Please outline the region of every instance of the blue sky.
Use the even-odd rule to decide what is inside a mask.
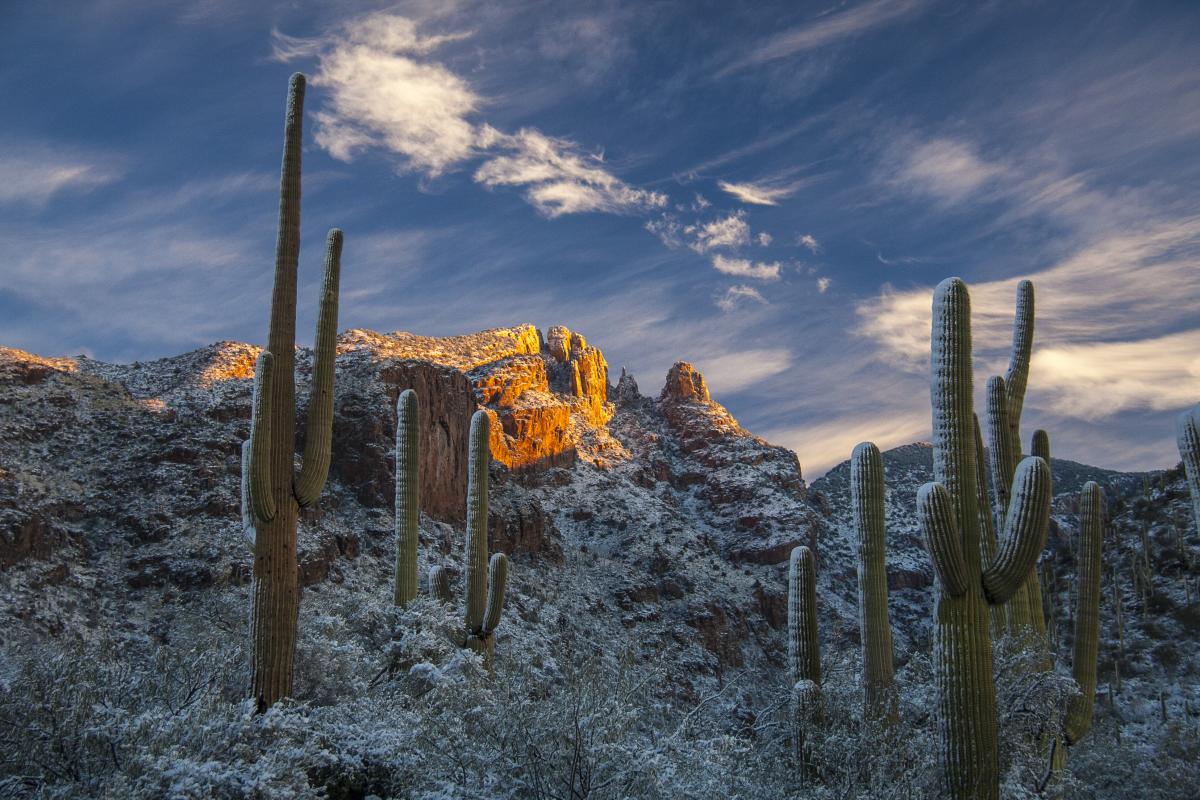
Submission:
[[[1121,469],[1175,464],[1173,414],[1200,397],[1200,58],[1200,8],[1192,3],[945,2],[920,0],[796,3],[346,3],[108,2],[5,5],[0,12],[0,244],[0,343],[48,355],[87,353],[110,361],[157,358],[223,339],[262,342],[269,300],[283,103],[288,74],[308,74],[300,330],[311,330],[324,231],[345,229],[341,326],[445,335],[525,322],[578,329],[604,350],[614,371],[627,364],[647,394],[657,392],[670,362],[689,359],[704,372],[714,393],[750,430],[796,450],[810,478],[843,459],[860,439],[888,446],[928,437],[929,290],[944,276],[961,275],[973,288],[978,386],[1004,366],[1017,279],[1032,278],[1038,291],[1038,330],[1024,428],[1047,427],[1058,455]]]

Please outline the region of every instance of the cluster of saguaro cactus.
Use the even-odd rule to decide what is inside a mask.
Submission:
[[[1177,423],[1177,440],[1179,450],[1183,463],[1192,501],[1194,520],[1198,530],[1200,530],[1200,403],[1179,415]]]
[[[304,76],[298,73],[290,79],[286,116],[277,247],[268,346],[257,361],[250,440],[243,447],[243,518],[247,531],[253,530],[255,544],[252,617],[252,692],[260,711],[291,693],[299,597],[297,566],[297,521],[299,509],[317,501],[324,486],[330,463],[340,261],[343,238],[340,230],[331,230],[328,236],[323,287],[320,302],[303,462],[299,474],[294,473],[295,384],[294,379],[295,323],[300,217],[300,191]]]
[[[935,621],[935,652],[944,794],[956,798],[997,798],[999,793],[998,730],[989,605],[1005,603],[1023,586],[1044,545],[1050,501],[1050,477],[1047,463],[1034,455],[1019,462],[1006,489],[1009,500],[1001,535],[989,564],[984,565],[979,500],[976,427],[974,415],[969,293],[958,277],[940,283],[934,292],[931,370],[935,482],[924,485],[918,494],[918,509],[938,582]]]
[[[893,655],[892,636],[889,617],[884,508],[884,472],[881,454],[876,444],[864,441],[855,447],[851,460],[851,492],[854,521],[858,539],[858,575],[860,634],[863,664],[862,673],[865,712],[868,716],[890,723],[897,719],[898,711],[893,678]]]
[[[494,633],[501,619],[508,573],[508,561],[505,553],[497,553],[488,558],[488,486],[490,417],[481,409],[472,416],[469,437],[467,509],[465,548],[466,578],[463,646],[481,653],[489,664],[494,654]],[[451,598],[448,575],[443,567],[435,566],[429,571],[429,593],[442,602],[449,602]]]

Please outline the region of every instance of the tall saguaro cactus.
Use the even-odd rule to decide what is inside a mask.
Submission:
[[[1194,517],[1196,526],[1200,531],[1200,403],[1191,409],[1180,414],[1177,421],[1177,439],[1178,447],[1184,466],[1193,506]]]
[[[395,445],[395,516],[396,556],[394,590],[394,605],[403,606],[415,598],[418,592],[417,569],[417,555],[419,532],[419,405],[415,391],[408,389],[400,394],[397,403],[397,423]]]
[[[860,633],[863,662],[862,676],[866,714],[893,723],[897,717],[897,705],[893,682],[893,650],[888,605],[888,588],[885,561],[886,549],[884,507],[884,474],[882,456],[877,446],[869,441],[855,446],[851,461],[851,493],[855,526],[858,538],[858,574]]]
[[[472,417],[469,436],[467,511],[465,549],[466,574],[465,623],[465,643],[468,648],[482,653],[489,660],[494,651],[494,631],[499,624],[504,600],[507,576],[507,557],[501,552],[488,559],[488,487],[490,418],[484,410],[478,410]]]
[[[937,606],[935,616],[935,656],[941,748],[943,794],[958,800],[994,800],[999,794],[998,731],[989,604],[1006,603],[1021,586],[1044,545],[1049,509],[1049,469],[1043,460],[1032,456],[1020,462],[1007,489],[1011,496],[995,558],[985,567],[982,562],[974,412],[969,293],[963,280],[952,277],[939,284],[934,293],[931,359],[935,482],[924,485],[918,494],[918,508],[930,555],[938,577]]]
[[[246,493],[246,522],[255,530],[255,546],[252,617],[252,691],[260,712],[291,693],[299,598],[297,555],[297,521],[299,508],[313,504],[320,496],[330,465],[340,262],[343,240],[341,230],[329,231],[315,345],[313,374],[302,468],[294,473],[295,427],[295,393],[294,370],[296,297],[299,247],[301,152],[305,77],[297,72],[290,80],[286,114],[277,247],[268,346],[256,365],[256,388],[247,466]]]

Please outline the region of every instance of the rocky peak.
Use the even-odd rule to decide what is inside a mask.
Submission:
[[[627,405],[635,402],[641,398],[638,385],[633,375],[627,372],[626,368],[622,367],[620,377],[616,387],[615,394],[617,405]]]
[[[702,374],[689,363],[685,362],[676,362],[668,372],[665,385],[660,396],[663,401],[671,400],[686,402],[711,402],[710,393],[704,381]]]

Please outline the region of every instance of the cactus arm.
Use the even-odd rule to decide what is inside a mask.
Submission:
[[[257,536],[255,523],[252,511],[250,492],[250,477],[251,439],[246,439],[241,446],[241,461],[240,504],[242,519],[243,534],[252,547]]]
[[[343,232],[335,228],[328,233],[324,278],[314,348],[314,363],[303,460],[300,474],[295,478],[293,491],[301,508],[317,502],[327,478],[331,459],[332,428],[338,313],[338,299]]]
[[[1093,716],[1095,699],[1103,541],[1103,495],[1097,483],[1088,481],[1081,492],[1080,522],[1081,527],[1078,578],[1079,583],[1072,665],[1073,676],[1081,692],[1071,699],[1064,725],[1064,735],[1068,744],[1075,745],[1090,731]]]
[[[983,588],[988,601],[993,604],[1004,603],[1020,589],[1030,575],[1044,547],[1048,526],[1050,499],[1050,471],[1045,461],[1034,455],[1022,460],[1013,479],[1012,499],[1005,519],[1004,534],[996,560],[983,571]]]
[[[886,556],[884,474],[882,456],[877,446],[869,441],[855,446],[851,461],[851,492],[856,530],[858,534],[858,567],[859,609],[865,707],[868,713],[892,721],[897,718],[893,690],[893,648],[888,606],[888,588],[885,560]]]
[[[1005,377],[1005,386],[1011,445],[1014,465],[1021,455],[1020,422],[1027,385],[1034,328],[1035,308],[1033,283],[1027,279],[1018,283],[1010,362]]]
[[[990,459],[991,485],[996,504],[998,524],[1003,522],[1010,500],[1010,489],[1016,462],[1011,440],[1005,381],[997,375],[988,380],[986,391],[987,405],[988,439],[990,451]]]
[[[816,608],[815,561],[808,547],[800,546],[792,549],[789,560],[788,595],[788,646],[792,683],[808,679],[819,686],[821,682],[821,672],[819,638]]]
[[[465,546],[466,578],[466,598],[465,621],[468,636],[478,632],[483,622],[486,606],[488,550],[487,532],[488,500],[489,435],[490,419],[486,411],[478,410],[472,415],[469,437],[467,512]]]
[[[408,388],[398,398],[396,408],[397,417],[395,445],[395,517],[396,557],[394,587],[394,604],[402,607],[417,596],[417,554],[419,534],[419,405],[416,393]]]
[[[273,375],[274,359],[270,351],[263,351],[257,359],[252,400],[252,417],[248,456],[243,461],[245,492],[250,502],[244,510],[251,514],[251,519],[263,522],[270,522],[276,516],[276,505],[271,490],[271,470],[270,451],[272,444],[272,429],[269,403],[273,387]]]
[[[968,589],[967,565],[965,561],[959,530],[954,517],[953,500],[945,487],[937,483],[925,483],[918,492],[918,514],[935,570],[941,582],[943,593],[953,597],[962,596]]]
[[[488,589],[486,609],[482,629],[485,636],[492,634],[499,625],[504,602],[508,570],[508,559],[504,553],[496,553],[490,558],[488,570]]]
[[[1031,447],[1030,454],[1041,458],[1050,464],[1050,442],[1048,433],[1042,429],[1037,429],[1034,433],[1031,442]]]
[[[430,596],[442,603],[448,603],[452,601],[449,576],[447,570],[442,566],[438,565],[430,568],[428,574],[428,591]]]
[[[981,537],[981,551],[984,565],[990,564],[995,557],[998,547],[989,490],[989,478],[988,474],[989,462],[984,447],[978,415],[974,417],[974,434],[976,454],[977,491]]]
[[[1177,420],[1177,444],[1183,463],[1192,501],[1195,524],[1200,530],[1200,403],[1193,408],[1180,414]]]

